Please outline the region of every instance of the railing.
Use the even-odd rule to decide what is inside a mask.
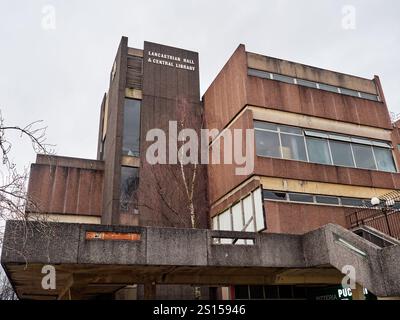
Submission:
[[[358,209],[354,209],[350,212],[346,213],[346,221],[348,229],[354,229],[361,226],[370,226],[396,239],[400,239],[400,208],[399,204],[400,198],[400,192],[395,191],[380,197],[381,203],[380,205],[367,207],[361,207]],[[386,204],[390,202],[390,206]]]

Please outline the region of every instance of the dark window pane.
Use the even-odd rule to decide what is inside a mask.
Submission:
[[[384,171],[394,172],[396,171],[392,153],[391,149],[380,148],[378,147],[374,147],[374,151],[376,160],[377,161],[378,169]]]
[[[358,92],[353,90],[342,88],[340,88],[341,93],[347,95],[353,96],[355,97],[359,97]]]
[[[357,168],[372,169],[376,169],[376,168],[371,146],[356,144],[352,144],[353,151],[356,163]]]
[[[273,79],[279,81],[287,83],[294,84],[294,78],[292,77],[287,76],[278,74],[273,74]]]
[[[257,155],[271,157],[281,157],[278,133],[263,131],[256,130],[255,133],[256,145],[256,149]]]
[[[329,140],[333,160],[333,164],[343,166],[354,167],[354,163],[353,159],[352,154],[350,143],[337,141]]]
[[[379,99],[377,95],[370,94],[366,93],[362,93],[361,91],[361,97],[365,99],[376,101],[379,101]]]
[[[331,204],[338,205],[339,203],[339,199],[337,197],[323,196],[316,196],[316,202],[318,203],[327,204]]]
[[[307,202],[314,202],[313,197],[312,195],[305,194],[293,193],[289,193],[289,197],[290,201]]]
[[[121,210],[126,212],[133,213],[138,213],[137,191],[139,183],[139,172],[138,168],[126,167],[121,167],[120,202],[120,206]]]
[[[249,290],[247,285],[237,285],[239,286],[235,286],[235,299],[249,299]]]
[[[325,84],[321,84],[320,82],[319,87],[322,90],[338,93],[338,88],[330,85]]]
[[[278,126],[275,124],[266,122],[258,121],[254,121],[254,127],[256,128],[269,130],[276,131],[278,130]]]
[[[312,88],[317,88],[316,83],[311,81],[301,79],[297,79],[297,84],[303,86],[309,87]]]
[[[293,286],[287,285],[280,285],[279,288],[279,298],[282,299],[289,299],[293,298],[292,287]]]
[[[277,299],[279,298],[278,287],[279,286],[274,286],[270,285],[272,286],[264,286],[265,293],[266,299]]]
[[[302,129],[294,127],[289,126],[279,125],[279,127],[281,132],[297,134],[302,135]]]
[[[315,138],[308,137],[306,138],[307,144],[309,159],[309,161],[312,162],[324,164],[331,164],[330,156],[328,146],[327,140]]]
[[[307,160],[305,147],[304,142],[304,137],[302,136],[298,136],[285,134],[281,133],[282,150],[283,158],[288,159],[300,160],[305,161]]]
[[[248,69],[248,75],[252,76],[256,76],[258,77],[270,79],[270,73],[264,71],[253,69]]]
[[[265,190],[263,190],[263,197],[264,199],[279,200],[286,200],[286,193],[276,192]]]
[[[298,299],[306,299],[307,297],[307,288],[302,286],[294,286],[293,289],[293,298]]]
[[[139,156],[140,129],[140,100],[126,99],[125,98],[124,113],[123,141],[123,154],[131,156]]]
[[[350,198],[342,197],[341,200],[341,204],[345,206],[355,206],[359,207],[364,205],[364,201],[361,199],[354,198]]]
[[[250,299],[263,299],[264,297],[263,286],[252,285],[251,287],[250,285]]]

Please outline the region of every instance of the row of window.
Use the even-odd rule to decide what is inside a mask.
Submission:
[[[380,101],[379,96],[371,94],[349,89],[334,86],[330,85],[302,79],[292,77],[254,69],[248,68],[248,75],[255,76],[267,79],[274,80],[291,84],[295,84],[298,85],[312,88],[337,93],[351,96],[370,100],[375,101]]]
[[[296,193],[275,191],[263,190],[263,199],[266,200],[282,201],[291,202],[310,203],[317,204],[338,206],[359,207],[371,207],[370,199],[366,199],[347,197],[342,197],[321,195],[317,195],[302,193]],[[400,204],[396,202],[395,206],[399,206]]]
[[[261,188],[258,188],[249,195],[221,213],[212,218],[212,229],[215,230],[237,231],[256,232],[266,229],[265,223]],[[232,240],[224,239],[220,243],[225,244],[232,243]],[[251,240],[239,240],[236,244],[245,244]]]
[[[255,132],[256,148],[257,155],[262,156],[304,161],[329,165],[333,165],[391,172],[396,172],[396,167],[393,158],[391,145],[386,142],[325,132],[309,130],[300,128],[283,125],[279,125],[260,121],[254,121]]]

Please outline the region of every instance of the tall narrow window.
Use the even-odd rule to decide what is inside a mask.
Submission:
[[[138,213],[138,208],[137,191],[139,183],[139,172],[138,168],[122,166],[121,169],[120,197],[120,209],[125,212],[134,213]]]
[[[129,99],[125,99],[124,112],[123,140],[123,154],[131,156],[139,156],[140,138],[140,107],[141,103],[140,100]]]

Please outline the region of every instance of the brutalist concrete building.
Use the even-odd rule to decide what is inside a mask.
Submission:
[[[123,36],[110,72],[110,86],[101,103],[97,160],[40,155],[31,167],[28,194],[35,206],[25,207],[31,222],[7,221],[1,263],[20,299],[147,299],[151,298],[248,299],[343,299],[394,298],[400,296],[400,221],[396,191],[400,189],[399,126],[391,121],[379,78],[367,79],[248,52],[243,44],[239,46],[201,98],[199,86],[199,60],[196,52],[145,42],[142,50],[128,47],[128,39]],[[192,152],[192,161],[183,162],[179,148],[193,134],[203,138]],[[57,286],[49,289],[43,286],[43,266],[54,266]],[[344,273],[348,269],[355,282],[351,289],[343,287]],[[159,148],[153,155],[158,161],[149,161],[148,153],[164,140],[166,147],[165,154]],[[240,148],[241,162],[235,160],[229,147]]]

